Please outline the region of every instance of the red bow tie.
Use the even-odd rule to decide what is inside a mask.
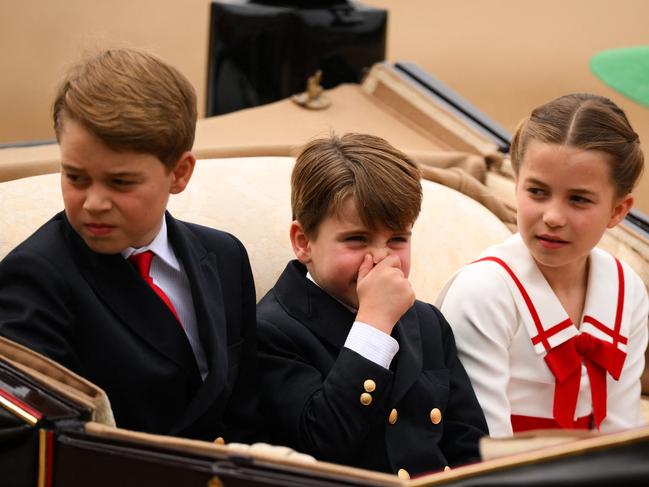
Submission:
[[[624,352],[612,344],[585,333],[580,334],[550,350],[544,358],[556,380],[554,398],[553,416],[562,428],[572,429],[574,425],[574,417],[580,386],[582,360],[585,364],[590,382],[594,421],[598,429],[607,413],[606,371],[616,380],[619,379],[626,356]]]

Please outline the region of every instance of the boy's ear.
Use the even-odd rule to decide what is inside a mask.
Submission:
[[[630,193],[617,200],[612,210],[611,217],[607,226],[607,228],[612,228],[619,224],[625,217],[633,206],[634,199],[631,193]]]
[[[305,265],[311,262],[311,251],[309,243],[309,238],[298,221],[294,220],[291,225],[290,230],[290,239],[294,253],[299,261]]]
[[[185,189],[191,178],[196,162],[194,155],[189,151],[182,154],[171,170],[173,178],[171,183],[170,190],[170,194],[177,194],[181,192]]]

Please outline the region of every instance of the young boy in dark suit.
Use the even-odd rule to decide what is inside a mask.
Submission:
[[[407,157],[380,138],[368,135],[350,134],[313,141],[305,146],[297,159],[291,178],[293,220],[289,235],[297,260],[290,262],[271,291],[258,303],[258,342],[265,406],[272,428],[273,440],[324,460],[395,473],[403,477],[478,460],[478,438],[488,433],[485,419],[457,354],[451,329],[439,311],[431,305],[416,300],[408,278],[410,266],[411,229],[419,213],[422,196],[419,169]]]
[[[247,254],[241,243],[230,234],[173,219],[165,208],[170,195],[182,192],[189,182],[195,165],[192,149],[197,115],[194,89],[180,72],[151,55],[131,49],[108,50],[71,70],[59,89],[53,108],[54,125],[61,152],[61,184],[65,211],[56,215],[0,262],[0,334],[46,355],[102,387],[110,399],[117,425],[128,429],[206,439],[222,436],[227,441],[255,441],[258,403],[255,334],[255,291]]]

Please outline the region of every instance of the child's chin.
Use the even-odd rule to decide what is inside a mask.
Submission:
[[[94,252],[100,254],[115,254],[119,253],[127,247],[121,246],[115,242],[111,242],[104,240],[92,239],[88,238],[84,238],[84,241],[89,248]]]

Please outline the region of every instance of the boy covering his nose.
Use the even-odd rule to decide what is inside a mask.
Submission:
[[[416,300],[408,278],[410,266],[411,229],[420,211],[422,195],[419,170],[409,158],[380,138],[368,135],[350,134],[314,140],[305,146],[297,159],[291,178],[292,223],[289,236],[297,259],[289,263],[275,285],[257,306],[259,355],[265,405],[274,441],[329,461],[394,473],[403,477],[478,460],[478,438],[488,433],[484,417],[457,353],[451,329],[439,311],[431,305]]]
[[[255,291],[247,254],[239,240],[226,233],[174,219],[165,209],[170,195],[182,192],[189,182],[195,165],[192,149],[197,115],[194,89],[180,72],[150,54],[130,49],[107,50],[72,69],[60,87],[53,108],[53,121],[61,152],[61,185],[65,211],[56,215],[0,262],[0,334],[46,355],[103,388],[110,399],[117,426],[148,432],[214,440],[219,435],[227,441],[253,441],[259,437],[255,328]]]

